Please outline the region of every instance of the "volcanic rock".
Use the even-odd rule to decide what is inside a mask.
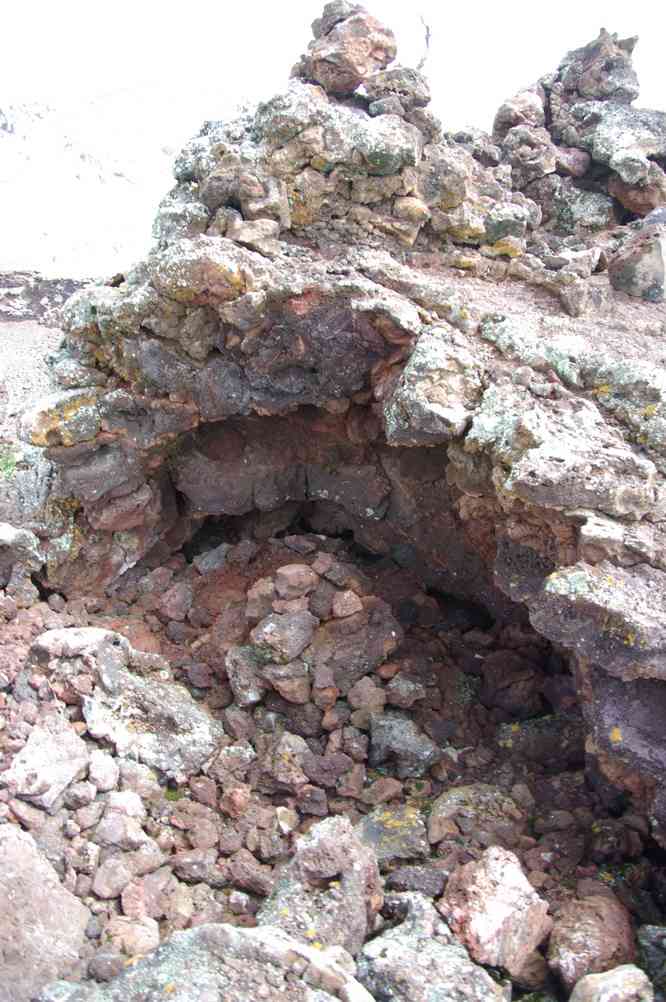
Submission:
[[[0,955],[2,959],[2,979],[0,983],[0,999],[4,1002],[30,1002],[50,981],[73,970],[85,940],[85,931],[90,915],[88,909],[61,884],[55,871],[38,850],[31,835],[12,825],[1,825],[0,830],[0,883],[3,905],[0,927]]]
[[[515,856],[508,851],[498,848],[489,848],[478,862],[467,863],[453,873],[438,904],[438,908],[460,940],[467,946],[473,958],[483,964],[504,967],[511,975],[519,975],[530,955],[548,935],[552,926],[547,903],[538,896],[525,877]]]

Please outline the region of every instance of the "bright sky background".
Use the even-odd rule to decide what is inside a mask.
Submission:
[[[202,108],[201,117],[220,117],[229,106],[248,97],[270,96],[284,84],[290,68],[310,38],[309,24],[323,6],[322,0],[178,0],[111,0],[22,0],[2,6],[3,49],[0,64],[0,107],[8,101],[29,98],[60,106],[64,99],[86,100],[120,88],[156,87],[155,93],[197,94],[213,86],[220,106]],[[520,0],[452,4],[439,0],[368,0],[367,7],[397,32],[400,60],[409,65],[417,62],[424,46],[420,14],[432,27],[433,39],[427,71],[433,87],[433,106],[448,129],[471,125],[489,129],[498,104],[522,85],[555,68],[565,52],[595,38],[601,25],[622,35],[637,34],[641,37],[634,57],[642,87],[639,105],[666,108],[666,86],[663,67],[666,14],[656,1],[630,4],[622,0],[559,0],[555,3]]]

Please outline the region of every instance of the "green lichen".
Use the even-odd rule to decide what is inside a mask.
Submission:
[[[460,673],[455,684],[455,700],[461,705],[468,705],[476,702],[481,685],[481,677]]]
[[[10,447],[0,446],[0,479],[5,479],[9,480],[13,477],[17,464],[17,458],[13,451]]]

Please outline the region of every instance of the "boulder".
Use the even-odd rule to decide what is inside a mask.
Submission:
[[[528,959],[551,931],[552,921],[548,914],[548,904],[538,895],[525,876],[515,855],[507,850],[494,847],[485,851],[478,861],[467,863],[454,871],[437,906],[455,934],[468,949],[472,957],[479,963],[503,968],[512,976],[519,976]]]
[[[354,956],[359,952],[372,926],[372,921],[383,900],[380,877],[374,852],[361,841],[346,818],[331,817],[314,826],[298,840],[293,858],[282,871],[269,898],[258,913],[258,921],[261,926],[278,926],[290,935],[319,948],[341,946]]]
[[[600,974],[589,974],[581,978],[576,984],[570,996],[570,1002],[653,1002],[654,996],[654,990],[647,976],[643,971],[631,964],[626,964]]]
[[[637,954],[630,917],[625,907],[613,896],[595,896],[569,902],[562,907],[555,916],[548,947],[548,964],[558,976],[567,990],[571,990],[578,981],[587,975],[608,971],[620,965],[631,964]]]
[[[330,4],[325,10],[323,18],[317,22],[317,33],[307,52],[293,71],[293,75],[317,82],[330,94],[340,96],[351,94],[362,83],[393,60],[396,54],[396,45],[393,33],[360,7],[348,5],[350,9],[346,17],[334,21],[325,14]]]
[[[611,176],[608,183],[608,192],[614,197],[629,211],[639,216],[643,217],[658,208],[666,205],[666,173],[658,164],[650,162],[646,179],[642,184],[629,184],[617,175]]]
[[[500,1002],[505,997],[501,986],[491,979],[485,970],[471,960],[466,949],[457,942],[430,902],[420,894],[393,895],[388,901],[394,913],[403,920],[368,942],[357,959],[357,977],[375,999],[390,999],[396,1002],[471,1002]]]
[[[384,403],[384,418],[388,443],[396,445],[439,445],[459,436],[465,431],[482,391],[478,365],[462,339],[452,328],[444,327],[425,331],[420,337],[393,391]]]
[[[185,688],[170,681],[165,661],[161,657],[136,651],[124,637],[112,631],[89,627],[47,631],[36,639],[30,651],[28,662],[30,669],[51,679],[69,684],[72,678],[83,672],[92,679],[91,694],[80,697],[83,715],[90,735],[95,739],[109,741],[121,756],[131,755],[170,778],[182,778],[200,770],[216,749],[224,734],[222,726],[196,704]],[[143,721],[141,729],[134,727],[131,722],[138,717]]]
[[[86,941],[85,932],[90,913],[83,903],[62,885],[55,871],[38,850],[31,835],[12,825],[0,825],[0,894],[3,904],[0,920],[0,1001],[5,1002],[30,1002],[54,979],[75,973],[80,952]]]
[[[659,224],[655,226],[646,226],[630,238],[625,243],[609,262],[608,269],[609,279],[613,287],[631,296],[655,303],[663,301],[666,288],[666,226]]]

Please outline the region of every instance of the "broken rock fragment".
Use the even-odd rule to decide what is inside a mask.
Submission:
[[[438,904],[439,909],[453,931],[478,963],[504,968],[512,977],[518,975],[532,953],[543,941],[551,930],[552,920],[548,914],[548,903],[538,895],[525,876],[517,858],[512,852],[493,846],[484,852],[480,860],[463,865],[453,873]]]

